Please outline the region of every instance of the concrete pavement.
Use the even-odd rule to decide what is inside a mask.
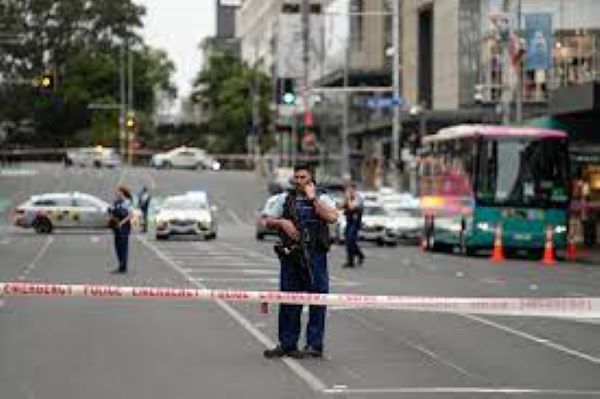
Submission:
[[[258,305],[120,300],[4,298],[0,306],[0,396],[10,398],[138,398],[193,397],[302,398],[325,397],[367,398],[545,398],[600,397],[600,345],[600,325],[594,321],[447,315],[368,310],[329,309],[326,360],[269,361],[262,358],[261,351],[276,339],[276,306],[265,316],[259,312]],[[253,225],[256,211],[266,196],[264,186],[252,174],[231,172],[159,171],[132,169],[108,171],[65,169],[57,165],[28,165],[36,174],[0,178],[0,193],[12,203],[5,211],[31,194],[51,190],[77,190],[110,198],[115,182],[122,181],[138,188],[147,183],[156,195],[201,188],[209,189],[219,204],[220,238],[208,242],[185,240],[155,242],[151,234],[131,237],[131,273],[123,277],[109,274],[115,263],[110,234],[103,232],[59,232],[47,237],[3,225],[0,231],[0,280],[167,286],[205,286],[213,288],[276,289],[278,267],[269,242],[254,242]],[[333,291],[412,295],[481,296],[600,296],[600,266],[561,264],[549,269],[529,260],[511,260],[499,265],[489,263],[485,257],[465,258],[448,254],[424,254],[414,247],[379,248],[365,244],[368,260],[364,268],[342,269],[343,247],[335,247],[329,259]]]

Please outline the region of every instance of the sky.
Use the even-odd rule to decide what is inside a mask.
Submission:
[[[172,80],[178,88],[179,98],[191,92],[191,82],[201,67],[201,52],[199,45],[203,38],[214,35],[216,31],[215,20],[215,0],[134,0],[137,4],[144,5],[147,11],[144,20],[144,30],[143,34],[147,43],[153,47],[158,47],[167,51],[171,60],[175,63],[176,70]]]

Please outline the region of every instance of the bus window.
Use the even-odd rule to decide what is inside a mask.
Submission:
[[[497,205],[536,206],[542,207],[551,206],[566,206],[568,199],[568,160],[565,142],[561,140],[525,139],[504,139],[482,139],[480,146],[480,160],[477,180],[477,199],[484,204]]]

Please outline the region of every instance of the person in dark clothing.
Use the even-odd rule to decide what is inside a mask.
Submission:
[[[364,261],[365,257],[358,244],[358,234],[362,224],[363,200],[356,190],[354,182],[347,185],[345,193],[345,199],[342,207],[346,219],[345,232],[345,239],[347,254],[347,261],[343,265],[343,267],[355,267],[355,258],[358,258],[358,264],[362,265]]]
[[[328,224],[337,221],[337,212],[334,201],[325,194],[318,195],[311,173],[307,166],[299,165],[294,168],[294,189],[278,196],[276,205],[263,212],[263,223],[270,228],[277,228],[280,232],[280,241],[275,248],[281,264],[280,291],[293,292],[329,293],[329,277],[327,267],[327,252],[329,248]],[[279,304],[278,333],[279,343],[275,348],[264,350],[265,358],[278,358],[286,356],[295,358],[323,356],[324,337],[326,310],[326,306],[310,306],[308,323],[306,327],[306,345],[302,353],[297,346],[301,329],[301,318],[303,305]]]
[[[148,222],[148,214],[151,198],[149,191],[145,185],[140,192],[138,196],[138,205],[142,213],[142,218],[143,218],[142,222],[143,224],[142,228],[142,232],[147,232]]]
[[[111,225],[114,235],[114,242],[115,250],[118,262],[118,266],[114,273],[126,273],[127,269],[129,238],[131,230],[131,224],[132,212],[131,203],[132,197],[130,192],[124,185],[119,185],[115,192],[115,199],[108,211],[111,217]]]

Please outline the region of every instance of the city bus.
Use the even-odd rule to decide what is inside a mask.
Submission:
[[[424,245],[428,250],[456,249],[465,254],[471,254],[479,250],[492,248],[497,235],[501,237],[504,247],[508,249],[542,250],[547,238],[551,235],[555,249],[564,248],[566,244],[570,195],[568,141],[568,135],[561,131],[537,128],[482,125],[460,125],[442,129],[435,134],[423,138],[423,148],[420,159],[420,195],[422,212],[425,218]]]

